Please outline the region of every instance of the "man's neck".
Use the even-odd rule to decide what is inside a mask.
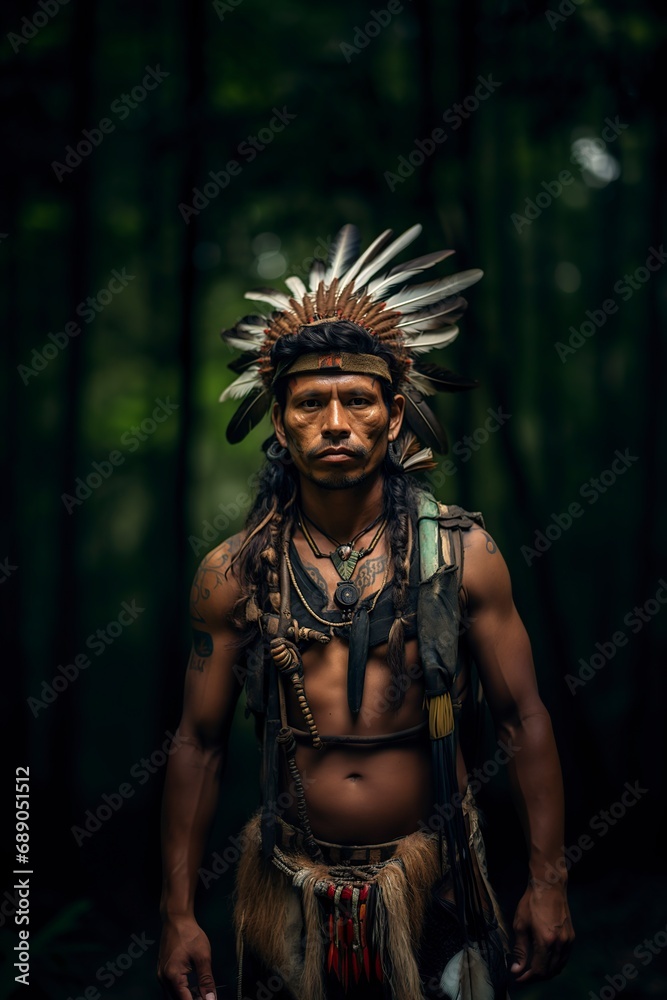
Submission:
[[[377,518],[383,511],[384,476],[380,472],[376,477],[347,488],[333,490],[320,487],[308,480],[302,479],[300,486],[300,507],[304,514],[311,519],[325,532],[342,543],[346,542]]]

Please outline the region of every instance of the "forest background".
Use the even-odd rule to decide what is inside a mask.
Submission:
[[[169,742],[178,725],[189,640],[186,600],[201,555],[244,523],[267,424],[232,449],[224,438],[234,403],[217,404],[233,356],[217,335],[248,311],[242,292],[305,272],[345,222],[358,224],[366,246],[383,228],[425,227],[410,256],[450,246],[455,268],[482,267],[458,341],[432,359],[480,380],[478,390],[435,400],[453,446],[430,481],[439,498],[482,512],[510,567],[517,605],[531,636],[541,691],[554,720],[564,768],[568,813],[565,845],[577,941],[571,962],[558,980],[516,992],[524,998],[665,997],[665,727],[667,596],[663,510],[666,130],[663,76],[667,23],[654,4],[603,0],[407,2],[327,4],[259,0],[130,2],[39,0],[4,4],[0,54],[4,139],[0,252],[3,260],[5,509],[1,568],[6,703],[6,861],[0,877],[0,996],[22,995],[13,966],[17,945],[13,791],[16,768],[30,768],[30,911],[31,997],[158,997],[159,808]],[[223,797],[205,857],[197,913],[213,944],[216,983],[234,982],[229,899],[235,835],[258,801],[256,743],[241,704],[235,723]],[[525,879],[525,856],[501,769],[482,793],[491,865],[509,914]]]

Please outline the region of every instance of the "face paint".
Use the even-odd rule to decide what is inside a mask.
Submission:
[[[400,416],[395,413],[388,414],[378,377],[354,374],[332,376],[305,374],[291,379],[283,414],[275,410],[276,430],[281,444],[289,449],[298,472],[311,481],[327,489],[347,488],[362,481],[378,469],[384,460],[393,424],[400,423]],[[400,405],[391,409],[400,412]]]

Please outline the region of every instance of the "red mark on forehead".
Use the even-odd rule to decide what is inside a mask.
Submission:
[[[327,355],[321,356],[318,360],[318,368],[341,368],[342,355],[338,354],[333,354],[331,355]]]

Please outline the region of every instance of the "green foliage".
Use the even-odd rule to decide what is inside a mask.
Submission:
[[[228,534],[240,529],[246,507],[231,510],[255,470],[268,424],[231,449],[223,433],[234,406],[216,401],[232,377],[218,331],[252,308],[242,297],[248,287],[282,283],[259,272],[262,233],[277,236],[286,274],[299,273],[345,221],[358,223],[365,239],[421,221],[425,227],[416,254],[451,245],[457,267],[482,266],[486,279],[473,290],[459,341],[436,359],[481,381],[477,392],[436,401],[455,448],[438,494],[483,512],[510,565],[517,604],[531,633],[542,689],[563,741],[568,786],[584,820],[589,782],[613,791],[627,770],[657,776],[664,746],[653,737],[664,701],[655,668],[664,658],[667,611],[650,623],[573,699],[563,677],[622,625],[625,614],[654,595],[661,572],[656,554],[665,543],[662,497],[664,272],[658,270],[625,298],[617,284],[636,273],[664,237],[666,138],[661,76],[667,27],[652,5],[587,0],[551,23],[543,6],[521,3],[406,4],[376,36],[367,4],[314,5],[245,0],[235,6],[200,2],[133,5],[99,2],[66,5],[16,51],[4,43],[6,134],[3,186],[8,193],[1,250],[10,266],[2,300],[7,318],[5,393],[9,509],[16,530],[5,551],[19,568],[9,582],[9,658],[23,669],[16,695],[28,723],[27,748],[41,789],[63,792],[53,836],[71,847],[70,826],[177,725],[187,645],[186,593],[198,559],[191,542],[224,504],[230,513]],[[34,718],[24,704],[133,598],[146,610],[59,698]],[[639,457],[634,466],[529,566],[521,550],[627,447]],[[575,140],[601,139],[607,118],[627,125],[585,169],[572,157]],[[62,500],[115,451],[123,460],[69,514]],[[53,167],[106,117],[115,127],[59,179]],[[234,159],[242,169],[185,223],[181,209]],[[464,443],[499,406],[512,417],[467,456]],[[500,86],[464,118],[457,110],[489,74]],[[76,859],[74,883],[105,882],[84,848]],[[161,774],[140,793],[133,818],[158,807]],[[611,297],[619,309],[589,334],[575,333]],[[18,32],[32,9],[14,2],[5,13],[6,32]],[[438,127],[447,135],[421,163],[412,154]],[[147,68],[159,65],[169,76],[138,99]],[[256,789],[240,783],[240,814],[255,805]],[[53,354],[53,340],[70,322],[81,329]],[[111,274],[125,270],[132,278],[109,298]],[[297,116],[281,130],[271,130],[276,108]],[[412,166],[392,189],[385,174],[398,171],[402,156]],[[178,405],[162,423],[151,416],[166,399]],[[575,762],[590,758],[591,739],[599,745],[588,775]],[[244,758],[252,741],[248,723],[239,723]],[[568,344],[574,332],[577,347],[562,360],[556,344]],[[117,816],[119,838],[132,836],[126,820]],[[623,747],[608,735],[611,726],[625,735]],[[112,110],[125,93],[136,106]],[[550,195],[564,170],[573,178]]]

